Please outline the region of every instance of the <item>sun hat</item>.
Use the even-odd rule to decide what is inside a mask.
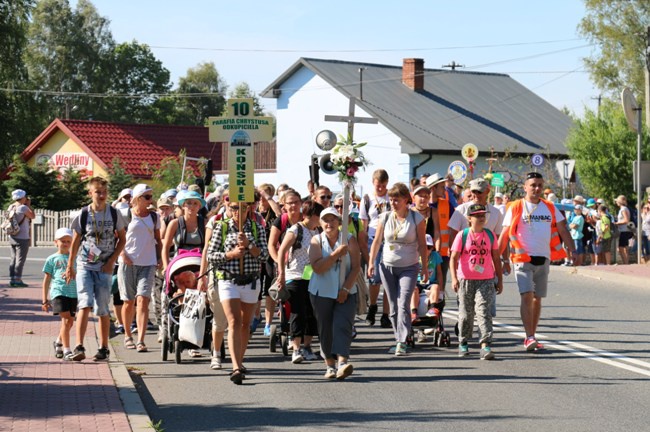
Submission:
[[[68,236],[72,238],[73,234],[72,230],[68,228],[63,227],[58,229],[57,229],[55,233],[55,240],[58,240],[62,238]]]
[[[417,195],[418,193],[422,191],[426,191],[428,195],[430,193],[430,189],[426,186],[422,185],[420,185],[416,187],[413,192],[413,195]]]
[[[133,189],[131,194],[133,199],[134,199],[146,194],[148,192],[152,192],[152,188],[145,184],[137,184]]]
[[[25,197],[26,196],[26,192],[25,191],[21,189],[17,189],[12,192],[12,199],[15,201],[19,200]]]
[[[125,188],[119,194],[117,199],[120,200],[125,196],[128,195],[132,196],[133,194],[133,190],[130,188]]]
[[[180,192],[179,192],[177,196],[177,199],[178,205],[183,206],[186,200],[191,199],[199,200],[200,201],[202,206],[203,206],[207,205],[204,199],[200,194],[195,191],[192,191],[184,190]]]
[[[426,242],[427,246],[434,246],[434,244],[432,236],[430,234],[426,234]]]
[[[487,212],[486,206],[478,204],[474,204],[470,206],[469,205],[468,214],[469,216],[473,216],[482,214],[486,214]]]
[[[584,203],[585,201],[584,197],[580,195],[576,195],[573,199],[573,201],[578,201],[576,202]]]
[[[426,183],[427,188],[431,188],[438,184],[446,181],[446,178],[441,176],[439,173],[435,173],[433,174],[427,178]]]
[[[322,219],[326,216],[328,215],[332,215],[336,217],[337,219],[341,220],[341,216],[336,209],[332,207],[327,207],[329,208],[325,208],[320,214],[320,219]]]

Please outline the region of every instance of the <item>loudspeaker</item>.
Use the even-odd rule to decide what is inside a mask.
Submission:
[[[333,166],[330,153],[327,153],[322,156],[321,156],[319,164],[320,168],[325,174],[329,174],[329,175],[337,173]]]

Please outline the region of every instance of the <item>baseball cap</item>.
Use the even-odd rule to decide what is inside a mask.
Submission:
[[[58,240],[62,238],[67,236],[72,237],[73,233],[71,229],[63,227],[56,230],[55,235],[55,240]]]
[[[152,188],[145,184],[137,184],[133,189],[131,194],[133,199],[141,196],[147,193],[148,192],[152,192]]]
[[[17,200],[19,200],[25,197],[26,196],[26,192],[25,191],[21,189],[17,189],[12,192],[12,199],[16,201]]]
[[[171,198],[169,197],[163,197],[165,198],[160,198],[157,202],[157,206],[158,208],[167,207],[171,207],[173,206],[173,202]]]
[[[494,197],[497,198],[503,198],[503,194],[499,192],[498,192],[496,193],[495,193]]]
[[[118,196],[118,200],[122,199],[124,196],[128,195],[132,196],[133,194],[133,192],[131,188],[126,188],[122,190]]]
[[[446,181],[445,177],[442,177],[439,173],[435,173],[433,174],[427,178],[426,183],[426,187],[430,188],[436,185],[445,181]]]
[[[586,205],[587,207],[591,207],[596,205],[596,201],[592,198],[589,198],[587,201]]]
[[[336,209],[332,207],[327,207],[329,208],[325,208],[320,214],[320,219],[323,219],[325,216],[330,215],[336,216],[336,218],[340,220],[341,218],[341,216]]]
[[[428,194],[430,193],[430,189],[426,186],[422,185],[420,185],[416,187],[413,192],[413,195],[417,195],[419,192],[426,191],[427,195]]]
[[[478,204],[474,204],[469,207],[468,211],[468,215],[471,216],[482,214],[486,214],[487,212],[486,206]]]
[[[475,179],[474,179],[469,182],[469,187],[471,191],[475,191],[484,192],[489,189],[489,184],[484,178],[480,177]]]
[[[600,205],[604,205],[605,203],[604,199],[600,198],[596,200],[596,203]]]

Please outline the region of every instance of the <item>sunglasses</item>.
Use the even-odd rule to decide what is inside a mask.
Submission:
[[[321,195],[320,198],[322,200],[331,200],[332,196],[333,195]]]
[[[242,210],[246,210],[247,208],[246,206],[242,206],[235,205],[228,207],[233,211],[239,211],[241,207]]]
[[[543,179],[543,175],[537,172],[530,172],[526,175],[526,179]]]
[[[334,205],[333,207],[338,210],[338,209],[342,209],[344,207],[341,205]]]
[[[483,191],[473,190],[471,191],[469,191],[473,194],[480,194],[484,193]]]
[[[142,197],[146,200],[150,200],[154,197],[151,195],[143,195]]]

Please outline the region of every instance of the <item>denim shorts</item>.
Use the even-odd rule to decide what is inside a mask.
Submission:
[[[120,262],[118,270],[118,284],[121,300],[126,301],[133,301],[138,296],[150,298],[155,281],[156,265],[147,266],[129,265]]]
[[[584,254],[585,252],[585,247],[582,239],[573,239],[574,243],[575,253],[578,254]]]
[[[109,304],[111,297],[111,289],[112,275],[101,271],[87,270],[82,266],[78,266],[76,277],[78,304],[78,309],[80,310],[85,308],[94,307],[93,311],[96,316],[105,316],[109,315]]]

